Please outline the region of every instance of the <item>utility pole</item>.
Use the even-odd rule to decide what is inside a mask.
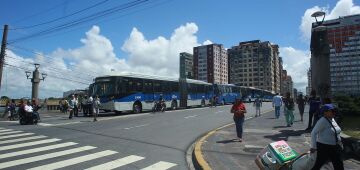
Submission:
[[[47,74],[43,73],[42,74],[42,79],[40,79],[40,73],[38,69],[40,66],[40,64],[34,64],[35,66],[35,71],[34,69],[32,78],[29,78],[31,73],[30,71],[26,71],[25,74],[26,72],[27,79],[31,79],[32,85],[32,99],[38,99],[38,92],[40,80],[42,80],[44,81],[45,77],[46,79]]]
[[[7,41],[8,25],[4,25],[4,28],[2,42],[1,46],[0,61],[0,91],[1,89],[2,79],[2,75],[4,64],[5,53]]]

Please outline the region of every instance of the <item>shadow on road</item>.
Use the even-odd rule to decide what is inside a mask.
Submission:
[[[282,140],[287,141],[290,136],[300,136],[306,132],[305,130],[280,130],[279,133],[272,135],[265,135],[264,138],[267,138],[273,140],[273,141],[277,141]]]
[[[229,140],[224,140],[215,142],[218,143],[225,144],[238,142],[240,141],[237,139],[231,139]]]

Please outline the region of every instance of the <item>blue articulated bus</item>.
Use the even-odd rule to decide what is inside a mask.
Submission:
[[[94,96],[98,95],[101,103],[101,110],[108,111],[122,112],[123,111],[132,111],[136,113],[142,112],[144,110],[150,110],[154,107],[154,102],[159,101],[161,97],[165,102],[167,108],[176,109],[180,107],[184,108],[189,107],[210,105],[215,96],[217,100],[216,104],[224,104],[233,103],[237,97],[244,99],[250,96],[252,100],[257,97],[264,97],[265,91],[260,89],[237,86],[232,84],[228,84],[224,85],[207,83],[199,80],[170,78],[168,77],[152,76],[139,74],[125,73],[127,74],[122,74],[97,77],[89,88],[89,95]],[[271,96],[271,92],[266,97]]]
[[[176,109],[180,106],[180,99],[181,95],[184,96],[185,103],[185,107],[198,106],[204,106],[209,104],[211,96],[214,96],[212,84],[197,80],[186,79],[185,83],[180,83],[178,79],[165,77],[136,74],[120,74],[118,75],[103,76],[95,78],[95,82],[89,86],[89,95],[93,96],[98,95],[100,99],[102,110],[119,112],[126,111],[132,111],[136,113],[141,112],[144,110],[150,110],[154,106],[154,102],[160,100],[160,96],[165,101],[167,108]]]

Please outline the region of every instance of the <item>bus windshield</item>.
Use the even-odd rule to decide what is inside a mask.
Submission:
[[[114,93],[115,87],[114,89],[114,84],[109,82],[101,82],[103,83],[98,83],[94,84],[93,88],[94,92],[94,94],[99,95],[99,97],[107,96],[109,95],[113,95]]]

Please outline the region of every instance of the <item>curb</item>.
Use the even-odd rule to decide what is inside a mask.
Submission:
[[[193,153],[194,158],[194,162],[198,167],[197,169],[209,170],[213,170],[212,169],[206,161],[203,156],[201,148],[202,145],[206,139],[217,131],[227,127],[235,124],[236,123],[231,123],[226,125],[225,125],[210,131],[205,135],[198,140],[197,140],[195,144],[195,148]],[[265,111],[260,114],[263,114],[270,113],[270,112],[274,110],[275,109],[272,109]],[[253,118],[252,116],[247,119],[244,120],[248,120]]]

